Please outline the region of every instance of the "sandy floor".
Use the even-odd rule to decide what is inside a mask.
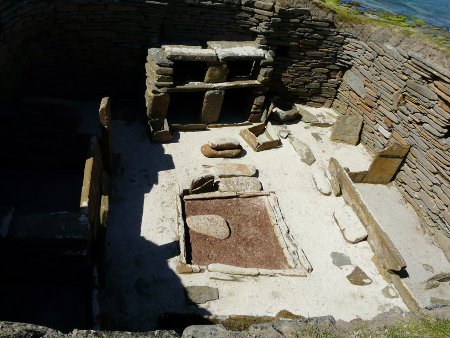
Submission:
[[[155,326],[157,316],[163,312],[194,312],[218,315],[244,314],[251,315],[273,315],[284,309],[303,316],[333,315],[337,319],[369,318],[397,307],[406,310],[404,303],[393,288],[384,281],[371,260],[373,254],[366,241],[355,245],[346,243],[333,219],[332,212],[346,204],[341,197],[323,196],[316,189],[311,177],[312,169],[326,167],[331,155],[353,171],[366,170],[371,158],[362,145],[354,147],[329,141],[330,128],[310,127],[302,122],[288,125],[294,136],[309,144],[317,160],[311,167],[301,162],[289,141],[285,139],[281,148],[256,153],[237,135],[242,127],[231,127],[198,132],[181,132],[176,135],[177,141],[166,145],[153,144],[149,141],[143,123],[114,121],[114,152],[120,156],[120,167],[115,181],[108,230],[108,256],[107,287],[104,293],[103,307],[116,325],[123,329],[145,330]],[[276,192],[283,215],[299,248],[303,249],[314,270],[308,277],[244,277],[235,279],[215,273],[188,275],[178,275],[173,271],[178,257],[177,227],[175,205],[175,195],[180,187],[188,187],[190,180],[209,166],[226,160],[205,158],[200,152],[200,146],[214,137],[238,137],[247,153],[243,158],[226,161],[253,164],[259,169],[259,178],[265,190]],[[220,299],[200,306],[185,305],[183,286],[202,285],[219,288]],[[370,286],[353,286],[346,278],[356,264],[374,281]]]

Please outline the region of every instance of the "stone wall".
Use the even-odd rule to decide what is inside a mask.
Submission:
[[[162,43],[192,40],[203,42],[209,40],[256,40],[266,48],[276,51],[273,81],[271,88],[275,92],[290,96],[297,101],[319,106],[325,103],[330,104],[336,93],[338,69],[335,63],[344,38],[335,29],[332,16],[309,1],[297,8],[285,9],[268,0],[261,1],[245,0],[160,0],[156,1],[114,0],[97,1],[89,0],[52,0],[16,1],[0,0],[0,64],[5,65],[0,70],[0,94],[3,99],[11,98],[12,94],[80,95],[101,96],[120,94],[134,94],[141,97],[145,84],[145,71],[144,66],[148,48],[159,47]]]
[[[344,75],[333,107],[344,114],[355,114],[364,117],[364,125],[361,137],[362,143],[375,153],[393,142],[412,145],[405,162],[396,178],[396,182],[405,198],[422,217],[424,226],[433,234],[444,249],[448,249],[448,243],[442,235],[450,235],[450,109],[450,77],[448,57],[430,47],[424,48],[424,42],[407,44],[405,40],[411,41],[414,37],[406,37],[400,38],[391,32],[389,36],[380,39],[373,35],[363,40],[361,35],[358,39],[347,38],[342,52],[339,57],[339,65],[350,68]],[[421,45],[423,50],[418,53],[412,50],[419,50]]]

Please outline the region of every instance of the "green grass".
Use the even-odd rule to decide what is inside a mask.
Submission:
[[[334,13],[335,13],[337,20],[351,24],[372,23],[381,26],[396,28],[401,30],[407,34],[417,33],[420,38],[437,46],[438,47],[444,47],[444,49],[448,50],[450,46],[450,38],[446,35],[442,35],[438,33],[430,33],[419,29],[423,26],[426,26],[425,22],[421,19],[386,13],[372,12],[368,11],[367,13],[375,15],[375,17],[367,17],[360,11],[352,8],[352,5],[346,6],[340,4],[340,0],[319,0],[323,5]]]

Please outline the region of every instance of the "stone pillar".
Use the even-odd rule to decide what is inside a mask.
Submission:
[[[105,170],[111,175],[112,173],[112,137],[111,133],[112,125],[112,120],[109,97],[104,97],[101,101],[99,111],[99,119],[101,127],[101,148],[103,156],[103,161]]]
[[[218,121],[225,93],[225,90],[214,90],[210,91],[207,91],[204,98],[202,111],[201,114],[201,122],[206,124],[210,123],[214,123]]]
[[[205,77],[204,82],[207,83],[215,83],[226,82],[229,72],[228,66],[225,64],[210,64],[206,74]]]
[[[153,119],[164,120],[166,117],[170,102],[170,98],[169,94],[161,93],[152,93],[148,91],[146,93],[146,97],[147,115],[149,119]]]

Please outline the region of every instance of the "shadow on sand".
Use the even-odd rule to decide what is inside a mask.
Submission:
[[[150,227],[156,227],[159,220],[155,219],[148,220],[144,213],[152,208],[147,205],[144,211],[145,196],[152,188],[165,183],[158,177],[174,168],[172,157],[164,152],[163,145],[151,143],[147,135],[143,121],[115,121],[113,128],[114,153],[118,157],[113,186],[113,192],[108,221],[106,257],[106,283],[101,295],[102,318],[104,329],[109,330],[145,331],[160,328],[180,329],[193,323],[203,322],[202,317],[209,314],[206,310],[201,309],[194,305],[187,305],[184,296],[184,289],[179,278],[173,270],[169,268],[168,260],[179,255],[179,245],[174,236],[164,236],[174,228],[169,225],[151,230],[162,233],[158,244],[148,240],[142,236],[142,226],[144,217],[147,223],[151,223]],[[164,201],[157,201],[153,208],[164,208]],[[184,323],[187,317],[173,314],[196,314]],[[176,187],[167,187],[175,192]]]

